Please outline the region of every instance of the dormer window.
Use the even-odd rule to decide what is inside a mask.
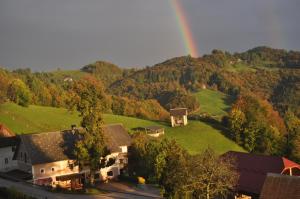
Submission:
[[[43,169],[40,169],[40,173],[43,174],[45,173],[45,169],[41,168]]]
[[[55,170],[54,166],[53,168],[52,166],[51,171],[54,172]]]

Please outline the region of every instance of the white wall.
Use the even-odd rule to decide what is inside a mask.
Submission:
[[[43,179],[51,177],[52,178],[52,182],[56,183],[56,176],[68,175],[70,174],[79,173],[79,166],[75,166],[75,164],[72,170],[69,166],[69,161],[67,160],[62,160],[64,161],[60,161],[42,164],[34,165],[32,166],[32,170],[33,178],[34,182],[38,184],[38,179]],[[44,172],[42,174],[41,170],[42,168]],[[52,169],[52,168],[54,168],[53,172]],[[70,161],[73,162],[74,164],[74,161]]]
[[[19,146],[18,153],[16,155],[17,163],[19,171],[20,170],[31,173],[31,161],[29,156],[27,152],[23,143],[21,142]],[[26,162],[25,159],[25,153],[26,155]],[[21,155],[22,153],[22,157]]]
[[[186,114],[184,117],[183,115],[184,125],[187,125],[188,122]]]
[[[7,146],[9,147],[0,148],[0,171],[5,172],[5,171],[9,171],[17,168],[17,161],[15,160],[13,160],[14,152],[12,150],[12,146]],[[7,160],[7,162],[4,161]]]

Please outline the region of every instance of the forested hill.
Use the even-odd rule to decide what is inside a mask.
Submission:
[[[192,96],[191,93],[200,90],[204,87],[221,91],[236,98],[241,93],[252,93],[256,95],[261,99],[269,101],[283,115],[289,108],[299,116],[300,112],[300,106],[299,102],[300,94],[300,61],[300,52],[278,50],[265,47],[258,47],[243,53],[232,54],[218,50],[214,50],[211,55],[205,55],[199,58],[194,58],[187,56],[170,59],[154,66],[145,68],[115,82],[108,89],[111,94],[129,97],[134,97],[138,99],[146,99],[153,98],[159,101],[161,105],[167,109],[178,105],[185,106],[192,110],[199,108]],[[176,100],[179,98],[184,100]]]
[[[130,106],[137,100],[144,104],[140,107],[147,107],[147,105],[154,103],[156,108],[160,109],[161,114],[166,115],[161,111],[162,107],[167,110],[172,107],[181,106],[187,107],[191,110],[195,110],[199,109],[199,104],[193,94],[205,87],[209,89],[217,90],[227,94],[233,97],[237,97],[242,93],[252,93],[261,99],[266,100],[271,103],[274,108],[280,112],[282,117],[287,110],[290,110],[300,117],[300,102],[296,99],[300,99],[300,52],[264,47],[256,47],[245,52],[232,54],[228,52],[219,50],[213,50],[211,54],[196,58],[188,56],[173,58],[153,66],[137,69],[124,69],[108,62],[100,61],[84,66],[80,70],[68,71],[60,70],[52,72],[37,73],[33,73],[28,69],[21,69],[13,71],[9,71],[2,69],[0,72],[2,85],[1,86],[0,100],[5,101],[7,97],[7,92],[8,84],[15,78],[22,80],[27,86],[31,94],[30,104],[57,106],[66,106],[65,100],[69,97],[70,81],[77,81],[87,76],[93,77],[102,84],[107,94],[111,95],[114,101],[119,101]],[[118,110],[119,113],[129,112],[126,107],[122,110]],[[136,110],[129,114],[134,115],[140,111]],[[149,110],[142,110],[148,113]]]
[[[198,119],[222,129],[226,129],[226,136],[230,138],[250,152],[287,156],[296,161],[300,161],[300,52],[280,50],[263,47],[258,47],[245,52],[233,54],[219,50],[213,50],[211,54],[196,58],[185,56],[170,59],[150,67],[135,69],[123,69],[111,63],[100,61],[87,65],[78,70],[69,71],[59,70],[51,72],[32,72],[28,69],[21,69],[10,71],[0,68],[0,103],[10,101],[25,107],[30,104],[57,107],[64,107],[70,110],[79,109],[78,104],[84,96],[88,96],[92,100],[98,100],[102,106],[102,112],[153,120],[165,121],[169,119],[168,109],[176,107],[187,107],[193,119]],[[201,108],[201,104],[208,111],[204,114]],[[220,113],[216,118],[214,113]],[[213,101],[208,103],[204,99]]]

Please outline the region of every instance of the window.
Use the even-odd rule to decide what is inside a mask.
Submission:
[[[73,170],[74,166],[74,164],[73,163],[69,164],[70,171],[71,170]]]
[[[113,171],[109,171],[108,173],[107,171],[107,176],[113,176]]]
[[[119,159],[119,163],[122,164],[124,163],[124,159]]]
[[[40,173],[43,174],[45,173],[45,170],[44,169],[40,169]]]
[[[53,168],[52,166],[51,171],[54,172],[55,170],[54,166]]]
[[[23,153],[21,151],[20,155],[21,161],[23,157]]]
[[[8,164],[8,158],[5,158],[5,164]]]
[[[14,145],[12,148],[12,152],[15,152],[16,149]]]
[[[27,155],[28,154],[24,153],[24,162],[27,163]]]

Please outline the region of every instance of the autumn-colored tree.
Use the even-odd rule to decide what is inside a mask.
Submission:
[[[231,110],[224,120],[226,124],[231,131],[231,136],[237,143],[241,145],[250,152],[255,152],[278,155],[282,155],[285,141],[285,136],[286,129],[283,120],[277,112],[273,110],[272,106],[267,102],[261,100],[250,93],[245,95],[240,96],[233,105]]]
[[[80,164],[88,163],[90,168],[90,183],[94,185],[94,177],[95,173],[101,166],[101,159],[105,157],[108,153],[104,136],[102,131],[103,121],[101,114],[104,109],[102,100],[105,96],[103,89],[99,89],[99,86],[95,85],[90,82],[82,82],[75,87],[82,90],[77,93],[80,97],[78,102],[76,104],[77,109],[82,117],[81,125],[86,130],[80,133],[80,138],[76,144],[74,153],[77,157]]]
[[[87,163],[90,169],[90,183],[94,185],[94,179],[95,173],[101,166],[101,158],[103,158],[109,153],[106,146],[106,142],[102,130],[103,120],[101,116],[101,108],[96,105],[98,104],[93,104],[88,106],[82,113],[83,118],[81,124],[85,131],[80,132],[80,139],[76,142],[75,146],[75,150],[74,152],[77,157],[79,164],[83,165]]]
[[[73,85],[71,86],[69,95],[72,98],[67,100],[68,104],[68,108],[71,110],[75,108],[81,113],[90,104],[92,104],[96,102],[100,104],[101,112],[105,112],[109,111],[111,107],[111,103],[109,98],[105,93],[104,88],[101,82],[95,78],[89,75],[87,75],[78,81],[75,81]]]
[[[30,91],[26,85],[22,80],[18,79],[14,79],[10,84],[7,91],[8,98],[12,101],[22,106],[26,106],[25,107],[29,105],[31,99],[31,95]]]
[[[188,190],[192,190],[193,198],[204,198],[208,199],[222,196],[224,197],[232,191],[234,190],[237,184],[238,177],[238,173],[236,171],[235,160],[231,157],[221,157],[217,156],[215,152],[210,148],[209,148],[199,155],[193,156],[191,158],[189,167],[190,171],[187,185],[183,186]]]
[[[288,133],[287,136],[287,155],[292,159],[296,161],[300,162],[300,120],[293,112],[289,111],[288,111],[285,116],[285,120],[287,128]]]
[[[3,70],[0,67],[0,104],[5,102],[7,99],[7,91],[9,84],[9,78],[7,72]]]
[[[159,183],[162,188],[162,192],[165,198],[170,198],[183,196],[187,193],[186,186],[190,177],[189,162],[189,154],[177,143],[173,140],[169,141],[170,140],[164,140],[161,145],[161,149],[160,152],[156,158],[156,163],[155,165],[156,169],[156,173]]]

